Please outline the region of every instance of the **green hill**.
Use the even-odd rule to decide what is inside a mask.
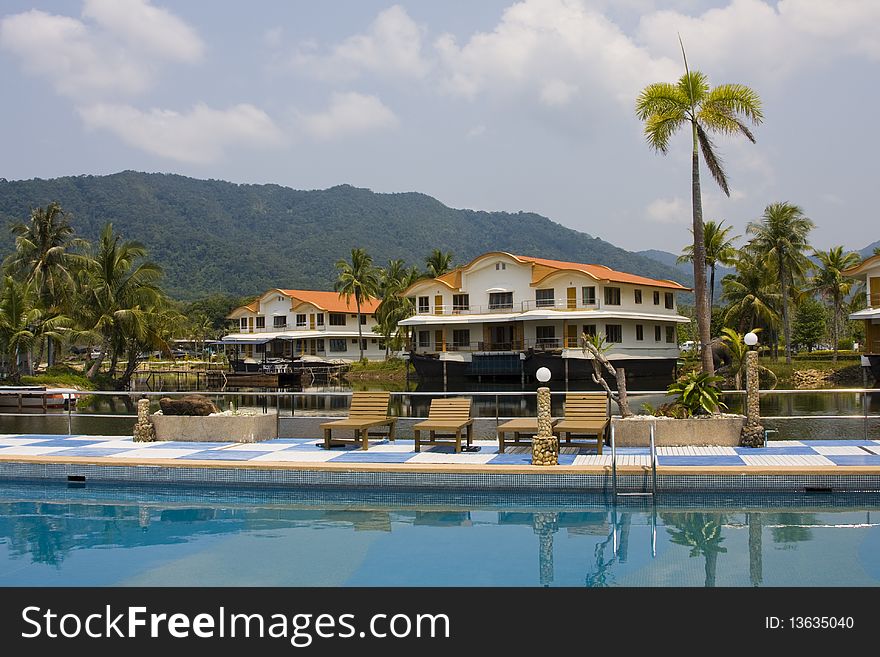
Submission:
[[[83,176],[17,181],[0,180],[0,253],[9,253],[13,243],[7,226],[28,217],[31,208],[57,201],[70,213],[77,234],[93,241],[108,220],[123,237],[143,242],[165,271],[165,290],[176,299],[189,300],[217,292],[249,296],[273,287],[331,289],[335,276],[334,263],[356,246],[365,248],[381,266],[391,257],[424,267],[424,257],[434,248],[454,252],[454,264],[462,264],[485,251],[499,250],[547,258],[602,264],[625,271],[658,278],[672,278],[689,285],[690,279],[674,268],[571,229],[533,213],[481,212],[449,208],[430,196],[417,193],[379,194],[345,184],[325,190],[302,191],[274,185],[244,185],[215,180],[199,180],[181,176],[128,171],[106,176]]]

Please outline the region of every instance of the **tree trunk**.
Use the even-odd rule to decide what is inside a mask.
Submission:
[[[762,569],[762,518],[760,513],[748,513],[747,518],[749,530],[749,558],[750,580],[752,586],[758,586],[763,582]]]
[[[105,354],[109,344],[105,341],[102,345],[100,349],[98,357],[87,373],[87,379],[93,380],[99,371]]]
[[[616,367],[616,378],[618,393],[618,403],[622,417],[629,417],[633,414],[629,409],[626,385],[626,378],[625,369],[622,367]]]
[[[128,354],[128,362],[119,383],[120,388],[129,388],[130,380],[138,366],[137,351],[134,349],[129,349]]]
[[[109,371],[108,373],[111,378],[115,377],[118,363],[119,353],[118,348],[114,348],[111,357],[111,361]]]
[[[709,286],[710,304],[710,323],[711,321],[711,312],[714,307],[714,300],[715,278],[716,269],[715,268],[715,264],[710,264],[710,282]],[[710,327],[711,330],[711,324]]]
[[[840,311],[841,301],[834,299],[835,302],[832,319],[833,363],[836,364],[838,360],[839,332],[840,324]]]
[[[714,365],[710,346],[711,336],[710,326],[711,316],[706,277],[706,260],[699,171],[698,142],[696,123],[692,122],[693,140],[692,167],[692,196],[694,251],[693,255],[695,306],[699,337],[702,371],[710,375],[714,374]]]
[[[44,352],[44,347],[45,347],[43,339],[39,337],[38,344],[38,349],[37,356],[35,360],[35,369],[38,369],[42,361]]]
[[[782,296],[783,324],[785,346],[786,364],[791,366],[791,330],[789,316],[788,282],[785,267],[782,261],[784,255],[780,254],[779,272],[780,274],[780,285]]]
[[[359,360],[362,361],[364,360],[363,342],[362,335],[361,312],[360,304],[359,300],[356,295],[357,316],[358,328],[358,333],[359,337],[358,342],[360,358]]]

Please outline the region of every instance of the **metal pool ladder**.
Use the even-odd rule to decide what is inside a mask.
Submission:
[[[657,455],[655,441],[655,423],[652,421],[649,428],[651,471],[651,490],[639,492],[624,492],[619,490],[617,478],[617,468],[615,436],[615,429],[613,423],[611,427],[612,472],[612,485],[614,496],[655,496],[657,488],[657,476],[656,472],[657,460]]]

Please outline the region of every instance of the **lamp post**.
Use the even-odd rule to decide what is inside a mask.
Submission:
[[[744,337],[744,341],[749,349],[746,354],[746,424],[742,431],[741,441],[743,446],[758,447],[763,445],[763,434],[764,430],[760,423],[759,378],[758,353],[755,347],[758,342],[758,336],[753,332],[749,332]]]
[[[538,434],[533,437],[532,444],[532,465],[558,465],[558,441],[552,432],[550,387],[542,386],[537,389],[537,412]],[[543,367],[537,370],[536,377],[540,383],[546,383],[552,378],[549,368]]]

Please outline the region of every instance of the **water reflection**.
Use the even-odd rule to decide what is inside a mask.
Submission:
[[[506,502],[487,496],[474,503],[431,495],[429,505],[419,506],[420,493],[387,493],[385,502],[343,494],[290,491],[263,493],[188,492],[186,500],[175,501],[168,492],[151,499],[149,491],[102,493],[100,487],[89,489],[12,485],[0,487],[0,585],[36,585],[70,583],[115,584],[134,574],[144,583],[165,584],[178,561],[208,564],[194,584],[217,585],[270,574],[269,584],[344,585],[422,585],[651,586],[877,585],[880,581],[880,528],[870,518],[880,506],[880,495],[834,497],[824,506],[805,496],[775,496],[745,508],[722,498],[692,496],[649,504],[607,505],[601,496],[585,496],[559,504],[540,503],[540,497]],[[282,555],[309,545],[308,557],[275,564],[273,569],[262,555]],[[326,573],[339,573],[338,550],[354,550],[338,581],[328,582]],[[834,551],[836,569],[826,568],[829,551]]]

